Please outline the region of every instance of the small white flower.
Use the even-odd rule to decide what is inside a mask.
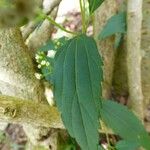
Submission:
[[[46,66],[49,66],[51,64],[48,62],[46,62]]]
[[[44,61],[43,59],[41,62],[41,65],[45,65],[46,63],[45,59]]]
[[[36,58],[37,60],[41,58],[40,57],[37,53],[35,56],[35,60]]]
[[[60,46],[61,43],[59,41],[56,43],[58,47],[59,46]]]
[[[53,50],[49,50],[47,56],[51,58],[55,58],[54,57],[56,53],[57,52]]]
[[[45,95],[48,102],[50,106],[54,106],[55,102],[54,103],[54,98],[52,90],[46,87],[45,90]]]
[[[36,78],[40,80],[42,77],[42,75],[38,73],[36,73],[34,74]]]
[[[104,149],[107,150],[108,150],[108,145],[106,143],[104,144],[105,143],[101,144]]]
[[[38,66],[39,70],[41,67],[40,63]]]

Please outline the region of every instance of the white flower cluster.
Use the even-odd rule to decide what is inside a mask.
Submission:
[[[42,79],[42,74],[38,73],[33,74],[35,75],[35,76],[38,80]]]
[[[54,58],[56,53],[57,52],[53,50],[49,50],[47,54],[47,57]]]
[[[38,67],[39,69],[43,66],[49,66],[51,64],[49,62],[45,60],[45,56],[46,57],[44,53],[42,52],[38,52],[40,53],[36,54],[35,58],[37,63],[38,63]]]

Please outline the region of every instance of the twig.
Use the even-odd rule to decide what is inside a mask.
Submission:
[[[41,25],[37,27],[34,31],[29,37],[26,42],[29,49],[31,49],[31,51],[34,51],[38,49],[42,45],[49,39],[50,39],[53,31],[53,26],[46,18]],[[53,19],[55,19],[57,15],[58,7],[54,9],[51,14],[50,14]]]

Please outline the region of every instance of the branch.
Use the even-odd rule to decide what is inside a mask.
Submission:
[[[52,107],[45,104],[38,103],[34,101],[30,100],[24,100],[19,98],[1,95],[0,96],[0,121],[4,122],[22,124],[20,125],[24,125],[24,124],[36,127],[36,126],[39,127],[40,126],[49,128],[56,128],[65,129],[65,128],[62,122],[60,114],[58,111],[59,110],[55,107]],[[105,133],[107,129],[107,133],[113,134],[112,130],[104,126],[106,125],[102,124],[102,125],[105,129],[105,131],[103,130],[99,130],[99,132],[104,133]]]
[[[22,27],[21,26],[21,30],[24,41],[28,38],[30,34],[34,31],[37,26],[37,23],[34,21],[30,21],[28,24]]]
[[[41,26],[36,28],[32,34],[31,34],[27,40],[27,45],[29,48],[30,49],[34,51],[36,50],[49,39],[50,39],[51,35],[53,31],[53,26],[46,18],[41,25]],[[56,7],[50,15],[53,19],[55,19],[57,15],[58,7],[57,8]]]
[[[132,0],[128,0],[128,4],[127,21],[127,60],[128,78],[129,90],[131,106],[133,110],[140,119],[143,120],[144,116],[143,111],[143,98],[141,82],[141,47],[140,49],[141,41],[141,34],[142,16],[142,0],[136,0],[138,1]]]
[[[44,4],[43,12],[47,14],[48,15],[49,14],[53,14],[51,15],[53,19],[53,16],[56,16],[56,14],[54,14],[54,12],[57,13],[55,9],[54,11],[55,8],[59,6],[59,5],[62,0],[51,0],[53,1],[49,1],[47,5],[47,3],[45,4],[44,2],[43,6]],[[37,22],[33,21],[29,22],[26,26],[22,27],[22,33],[24,40],[26,40],[32,32],[36,29],[37,25]],[[51,28],[51,25],[50,25],[45,28]]]
[[[42,4],[44,5],[44,13],[49,14],[55,9],[53,8],[55,8],[59,5],[62,0],[50,0],[52,1],[47,1],[50,3],[46,3]]]
[[[56,107],[52,107],[44,104],[41,104],[31,100],[21,100],[23,99],[7,96],[2,96],[1,94],[0,99],[0,121],[4,122],[24,124],[29,124],[29,125],[46,127],[57,128],[64,128],[63,124],[61,120],[60,115]]]

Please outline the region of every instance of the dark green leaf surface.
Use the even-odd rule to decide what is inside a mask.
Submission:
[[[114,130],[114,132],[121,136],[122,138],[128,141],[133,141],[137,142],[142,146],[148,150],[150,149],[150,138],[143,125],[142,124],[135,115],[124,106],[115,102],[107,100],[106,100],[102,102],[101,116],[102,120],[106,123],[105,124]]]
[[[99,35],[98,39],[99,38],[101,40],[113,35],[117,33],[125,33],[126,31],[126,13],[124,12],[120,12],[120,13],[111,17],[108,21]]]
[[[55,80],[54,85],[55,86],[54,93],[56,103],[62,115],[63,121],[71,136],[75,138],[83,150],[97,150],[98,146],[99,135],[98,134],[100,109],[101,105],[100,101],[101,93],[100,95],[101,90],[102,72],[102,61],[97,49],[95,41],[91,38],[84,35],[80,35],[68,41],[61,49],[57,54],[55,59],[54,70],[54,76]]]
[[[137,147],[138,149],[140,145],[138,144],[140,143],[133,141],[135,140],[129,141],[121,140],[123,141],[119,141],[116,145],[117,150],[137,150]]]
[[[98,148],[98,150],[104,150],[103,147],[99,145]]]
[[[91,15],[101,4],[102,4],[104,0],[88,0],[89,4],[89,9]]]

